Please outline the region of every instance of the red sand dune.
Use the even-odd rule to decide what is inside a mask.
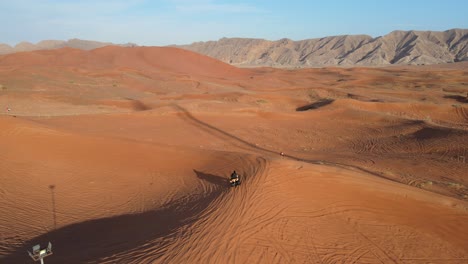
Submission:
[[[467,169],[468,143],[467,70],[457,64],[442,67],[330,68],[297,70],[259,69],[238,69],[207,57],[173,48],[131,48],[108,47],[89,51],[66,49],[13,54],[0,57],[0,200],[0,263],[33,263],[26,253],[34,244],[52,242],[54,254],[46,259],[45,263],[468,263],[468,188]],[[232,170],[238,170],[244,182],[237,188],[228,187],[227,180]]]
[[[201,75],[221,77],[226,78],[240,75],[245,71],[206,56],[181,49],[168,47],[138,47],[128,48],[116,46],[108,46],[88,51],[69,48],[65,48],[56,50],[45,50],[30,52],[16,53],[3,56],[0,60],[1,66],[14,66],[18,67],[33,66],[44,67],[45,64],[49,67],[76,67],[94,69],[109,69],[123,67],[128,69],[143,70],[147,71],[150,70],[167,71],[173,73],[187,73],[193,75]]]

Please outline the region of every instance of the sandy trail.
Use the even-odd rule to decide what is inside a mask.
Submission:
[[[1,105],[11,107],[0,116],[0,263],[32,263],[26,253],[34,244],[52,242],[54,253],[45,263],[468,263],[468,184],[466,158],[468,154],[468,110],[464,96],[468,88],[467,69],[459,65],[423,67],[357,68],[332,68],[296,70],[260,69],[238,69],[203,56],[175,49],[127,48],[110,47],[88,52],[69,49],[14,54],[0,57]],[[228,175],[235,169],[243,176],[243,184],[235,189],[227,185]]]

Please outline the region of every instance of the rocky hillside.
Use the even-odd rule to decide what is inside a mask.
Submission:
[[[223,38],[217,41],[197,42],[190,45],[184,45],[179,47],[207,55],[235,65],[246,66],[302,67],[308,67],[340,65],[344,66],[353,65],[374,66],[394,64],[433,64],[463,61],[468,61],[468,29],[452,29],[443,32],[429,31],[394,31],[384,36],[375,38],[365,35],[351,35],[335,36],[297,41],[286,39],[271,41],[260,39],[234,38]]]
[[[29,42],[23,42],[19,43],[13,47],[9,45],[0,43],[0,54],[6,54],[25,51],[41,50],[48,49],[54,49],[66,47],[81,49],[86,50],[90,50],[110,45],[116,45],[108,42],[100,42],[87,40],[73,39],[67,41],[55,40],[45,40],[40,42],[36,44],[33,44]],[[121,46],[133,46],[136,44],[128,43],[129,44],[118,45]]]

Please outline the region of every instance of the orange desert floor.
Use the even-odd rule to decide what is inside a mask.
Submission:
[[[18,53],[0,57],[0,263],[34,263],[27,253],[34,245],[52,243],[53,254],[45,259],[47,263],[468,263],[468,63],[456,63],[444,65],[371,68],[326,68],[286,70],[267,68],[245,69],[237,68],[204,56],[174,48],[132,48],[106,47],[90,51],[67,49]],[[242,184],[234,189],[228,185],[228,177],[234,169],[241,175]]]

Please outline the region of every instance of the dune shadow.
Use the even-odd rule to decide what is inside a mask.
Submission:
[[[348,98],[364,102],[383,102],[382,100],[378,99],[373,99],[366,97],[354,94],[348,93],[347,96]]]
[[[423,140],[439,138],[445,138],[451,134],[455,134],[457,130],[453,129],[443,128],[439,128],[425,127],[418,130],[412,134],[417,140]]]
[[[139,111],[144,111],[149,110],[152,108],[148,106],[141,101],[139,100],[132,100],[132,105],[134,110]]]
[[[468,97],[457,95],[445,95],[444,98],[451,99],[453,99],[461,103],[468,103]]]
[[[200,179],[211,183],[220,186],[227,187],[229,186],[228,183],[227,179],[223,177],[198,171],[194,169],[193,171],[195,172],[196,176]]]
[[[172,204],[167,208],[135,214],[122,215],[86,221],[55,229],[25,242],[20,246],[15,248],[0,261],[0,263],[33,263],[26,251],[36,244],[46,245],[50,241],[53,245],[53,255],[45,259],[45,263],[85,263],[90,262],[97,263],[99,259],[111,257],[119,253],[146,246],[152,243],[164,243],[165,239],[155,240],[159,238],[166,238],[174,236],[179,228],[192,223],[196,220],[195,216],[202,212],[221,192],[213,192],[198,199],[187,197]],[[165,251],[161,251],[157,254],[162,255]]]
[[[129,98],[128,97],[124,99],[128,101],[129,101],[131,105],[131,108],[136,111],[142,111],[151,110],[152,108],[142,102],[141,100]]]
[[[314,103],[303,106],[296,108],[296,111],[305,111],[310,110],[317,109],[330,104],[335,101],[333,100],[335,99],[321,99],[321,100],[314,102]]]

